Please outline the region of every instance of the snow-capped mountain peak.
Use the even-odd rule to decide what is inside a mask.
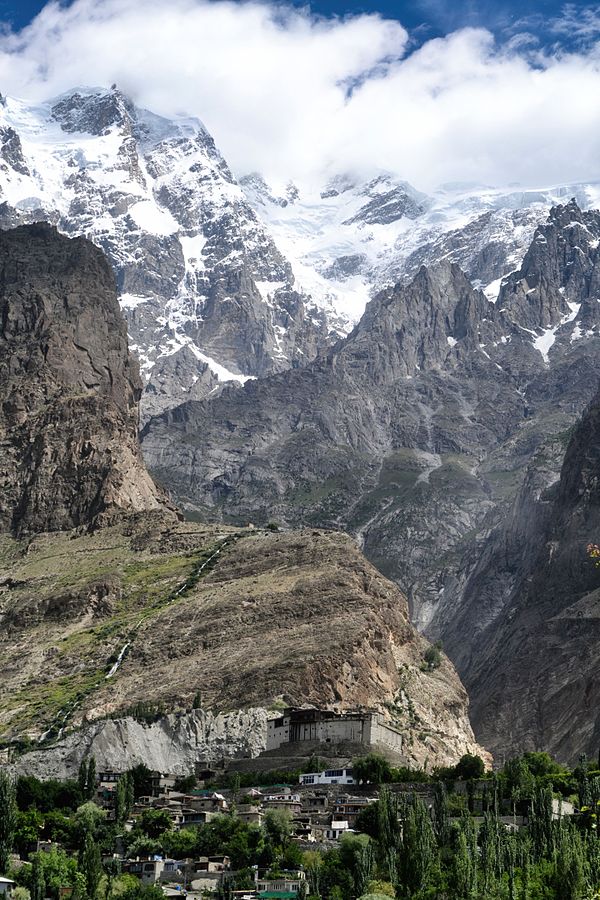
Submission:
[[[0,224],[5,227],[44,218],[69,234],[84,234],[104,249],[113,263],[132,342],[148,384],[145,396],[146,414],[211,391],[225,380],[243,381],[312,358],[327,332],[310,298],[297,292],[291,268],[254,212],[202,122],[181,116],[170,120],[138,108],[114,85],[112,89],[78,88],[40,105],[6,97],[0,109]]]

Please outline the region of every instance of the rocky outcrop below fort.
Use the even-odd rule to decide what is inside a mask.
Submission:
[[[451,762],[466,752],[483,752],[475,743],[469,722],[467,696],[450,662],[441,654],[439,664],[429,669],[424,662],[428,644],[410,624],[406,601],[400,591],[364,559],[349,536],[310,529],[286,533],[175,522],[160,515],[139,514],[90,533],[56,533],[31,537],[26,544],[5,535],[0,550],[0,644],[1,660],[0,727],[3,740],[40,740],[58,766],[63,757],[77,759],[76,744],[99,740],[123,727],[137,748],[173,735],[175,758],[186,762],[201,751],[212,759],[225,753],[228,737],[218,725],[220,713],[305,705],[342,711],[357,708],[379,708],[405,735],[406,760],[419,765]],[[229,748],[229,755],[259,751],[262,731]],[[211,715],[201,740],[189,712],[200,705]],[[137,716],[156,721],[152,729],[103,721]]]
[[[15,773],[33,775],[39,778],[75,778],[82,759],[94,757],[98,771],[122,772],[139,763],[143,763],[153,770],[178,775],[188,775],[200,769],[220,765],[226,759],[254,757],[266,749],[267,711],[263,709],[249,709],[225,714],[196,710],[163,716],[147,724],[130,717],[95,722],[69,734],[51,746],[32,751],[21,756],[11,768]]]

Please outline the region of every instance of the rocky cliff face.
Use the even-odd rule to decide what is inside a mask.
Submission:
[[[112,270],[101,252],[84,239],[68,240],[49,225],[31,225],[0,234],[0,530],[17,533],[62,530],[89,524],[117,509],[138,510],[166,507],[165,498],[146,472],[137,442],[138,404],[142,387],[136,363],[128,356],[126,326],[119,309]]]
[[[525,479],[540,492],[556,477],[566,434],[599,378],[597,277],[600,216],[571,203],[553,210],[546,223],[537,229],[520,268],[502,281],[497,299],[476,290],[456,265],[445,263],[419,271],[411,283],[380,293],[349,337],[305,369],[256,382],[204,403],[189,403],[151,422],[144,431],[144,450],[151,467],[187,505],[204,515],[311,523],[346,528],[357,536],[367,555],[408,594],[416,622],[443,642],[460,667],[480,653],[476,637],[502,609],[519,569],[512,556],[520,531],[505,527],[495,549],[485,544],[491,530],[501,525]],[[512,579],[503,589],[488,585],[486,604],[474,610],[469,585],[479,584],[481,550],[502,555]]]
[[[600,687],[597,663],[600,640],[600,572],[586,552],[588,542],[597,543],[600,530],[599,496],[600,448],[600,396],[596,396],[572,435],[566,452],[559,481],[540,494],[529,483],[512,513],[520,528],[521,549],[516,555],[515,575],[500,615],[496,615],[478,638],[481,650],[464,668],[474,699],[474,720],[479,734],[504,755],[518,748],[537,749],[543,747],[561,758],[575,761],[581,752],[596,753],[600,738],[600,722],[596,700]],[[481,569],[488,584],[499,584],[503,578],[494,556]],[[469,597],[472,610],[475,599],[472,590]]]
[[[266,749],[267,713],[266,709],[251,709],[229,713],[213,713],[197,710],[165,715],[150,723],[144,723],[131,717],[93,722],[68,734],[52,745],[33,750],[16,760],[12,770],[17,774],[34,775],[42,779],[76,777],[81,760],[93,757],[99,771],[123,772],[137,763],[143,763],[154,771],[179,775],[189,775],[198,767],[209,767],[221,764],[224,759],[255,757]]]

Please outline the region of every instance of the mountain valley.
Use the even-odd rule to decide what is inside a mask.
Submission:
[[[5,746],[43,745],[43,773],[65,772],[64,739],[73,751],[72,728],[82,729],[72,765],[77,765],[103,729],[97,723],[107,718],[122,721],[120,729],[134,729],[135,709],[153,710],[159,720],[178,711],[182,716],[180,749],[170,757],[174,770],[182,771],[199,743],[205,759],[258,752],[264,744],[267,712],[289,705],[334,709],[375,708],[403,728],[405,760],[415,765],[453,762],[466,752],[486,753],[476,743],[469,723],[467,696],[450,662],[442,654],[433,670],[423,664],[429,645],[410,624],[405,596],[366,561],[348,535],[308,528],[287,532],[185,522],[143,467],[136,432],[141,381],[128,351],[112,273],[103,253],[83,238],[69,239],[49,225],[22,226],[0,235],[0,356],[7,371],[2,378],[3,516],[0,522],[0,644],[1,651],[0,730]],[[151,732],[136,744],[141,758],[154,759]],[[23,456],[22,443],[38,451]],[[171,719],[163,727],[173,735]]]
[[[1,379],[0,529],[8,535],[2,585],[23,613],[1,606],[20,657],[34,627],[54,659],[56,609],[74,610],[73,654],[59,652],[52,678],[67,681],[66,698],[79,697],[76,724],[125,709],[125,697],[158,699],[129,655],[119,677],[124,688],[111,706],[104,663],[128,638],[148,598],[123,587],[146,545],[154,548],[142,564],[153,572],[157,542],[172,545],[161,587],[166,598],[187,580],[189,562],[231,540],[248,562],[236,575],[231,546],[190,597],[190,606],[216,599],[236,647],[248,625],[234,607],[240,601],[261,607],[251,626],[263,634],[281,614],[302,651],[289,673],[267,641],[251,691],[229,671],[227,690],[215,687],[226,661],[195,660],[192,643],[181,643],[187,669],[220,711],[282,702],[340,705],[394,702],[400,688],[398,666],[408,666],[419,687],[424,740],[411,757],[418,762],[473,745],[462,687],[447,660],[438,675],[419,675],[425,646],[407,618],[430,640],[440,640],[469,691],[477,738],[496,754],[548,748],[567,761],[597,750],[598,730],[586,699],[595,691],[595,571],[584,549],[597,536],[588,512],[566,513],[586,491],[565,469],[577,456],[600,374],[599,185],[588,183],[534,189],[449,185],[426,194],[388,172],[332,175],[322,183],[271,185],[258,173],[234,176],[205,127],[196,119],[160,117],[137,106],[116,87],[75,89],[42,105],[3,97],[0,107],[0,223],[4,264]],[[71,535],[84,557],[99,552],[83,532],[91,524],[121,549],[85,581],[55,572],[36,602],[38,562],[66,554],[62,537],[35,537],[50,531]],[[190,610],[183,604],[158,606],[140,638],[155,661],[154,631],[186,631]],[[44,733],[44,677],[34,717],[6,708],[5,734]],[[174,651],[159,677],[171,704],[192,702]],[[32,570],[25,559],[16,588],[11,574],[22,554],[12,540],[31,541]],[[63,262],[57,284],[48,283],[45,255],[54,249]],[[28,270],[38,298],[35,307],[23,305],[22,270]],[[327,604],[339,643],[328,648],[320,615]],[[96,617],[107,616],[108,639],[89,645]],[[316,688],[300,661],[325,659]],[[359,609],[342,627],[342,598],[351,596]],[[42,658],[36,653],[23,672],[36,684]],[[369,623],[367,645],[352,642],[362,616]],[[139,402],[143,457],[158,485],[148,475],[137,444]],[[194,638],[210,647],[210,640],[194,618]],[[564,521],[565,544],[552,529],[552,520]],[[42,219],[75,240],[64,244]],[[132,525],[118,524],[124,511],[139,516]],[[23,245],[24,235],[41,249],[39,258]],[[115,284],[126,326],[113,307]],[[46,706],[58,718],[63,695]],[[583,645],[588,666],[572,665]],[[553,561],[572,573],[567,587]],[[343,656],[352,674],[337,680]],[[207,614],[206,627],[228,633]],[[10,692],[29,690],[19,679]],[[451,707],[459,726],[447,725]],[[582,483],[592,477],[581,463]],[[543,663],[553,658],[552,678]]]

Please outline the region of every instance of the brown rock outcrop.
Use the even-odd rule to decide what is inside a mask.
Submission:
[[[428,644],[410,624],[405,596],[364,559],[351,538],[341,533],[308,529],[276,533],[180,523],[142,514],[90,533],[41,535],[27,544],[6,537],[0,544],[0,580],[9,570],[13,581],[0,597],[0,735],[37,737],[51,726],[80,725],[108,716],[125,716],[139,704],[166,712],[190,710],[199,694],[203,708],[218,712],[304,705],[344,710],[360,707],[381,709],[405,735],[406,761],[417,765],[454,763],[464,752],[485,753],[477,746],[469,723],[467,696],[451,664],[443,655],[437,668],[424,672],[423,659]],[[105,677],[125,646],[117,672]],[[214,562],[197,576],[199,566],[212,556]],[[64,616],[56,616],[57,602],[64,604]]]
[[[128,354],[126,326],[118,305],[114,277],[104,254],[85,239],[69,240],[47,224],[35,224],[0,233],[0,530],[19,534],[66,529],[89,524],[114,509],[140,510],[160,507],[165,501],[142,464],[137,439],[138,403],[142,388],[137,365]]]

